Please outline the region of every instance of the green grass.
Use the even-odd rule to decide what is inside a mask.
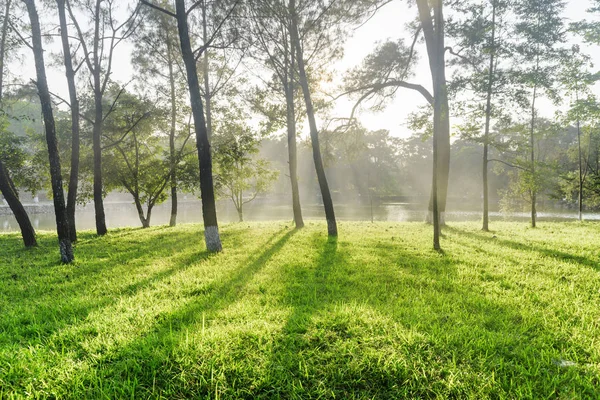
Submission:
[[[522,398],[543,399],[600,398],[600,226],[592,223],[543,223],[539,229],[527,229],[525,224],[493,223],[494,233],[482,233],[474,223],[453,223],[445,230],[442,255],[431,250],[431,227],[418,223],[345,223],[341,223],[339,240],[327,239],[324,224],[312,223],[299,232],[284,223],[233,224],[222,227],[224,252],[215,256],[205,253],[200,225],[117,230],[102,239],[88,232],[80,234],[75,265],[60,265],[56,239],[51,233],[40,233],[38,249],[24,250],[17,234],[0,234],[0,398],[15,398],[269,398],[382,398]]]

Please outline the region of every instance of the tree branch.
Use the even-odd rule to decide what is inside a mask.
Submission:
[[[168,15],[172,17],[177,18],[176,14],[167,10],[163,8],[153,4],[150,2],[146,0],[141,0],[141,4],[147,5],[148,6],[152,8]]]

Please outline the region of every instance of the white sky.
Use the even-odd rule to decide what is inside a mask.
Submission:
[[[416,7],[409,8],[406,1],[397,0],[385,6],[369,21],[357,30],[353,36],[346,43],[343,59],[336,63],[334,78],[340,79],[344,71],[359,64],[364,57],[372,51],[376,42],[408,36],[404,28],[408,22],[414,19],[416,15]],[[401,89],[397,93],[395,100],[383,112],[373,113],[365,110],[358,115],[363,125],[372,130],[381,129],[389,129],[393,135],[404,137],[410,135],[410,131],[404,126],[406,118],[409,114],[425,103],[421,95],[414,91]],[[129,43],[121,43],[116,53],[115,60],[113,79],[122,82],[126,82],[130,80],[133,70],[129,61],[129,54],[133,45]],[[423,43],[417,50],[421,56],[421,61],[415,72],[415,76],[409,81],[421,84],[427,88],[431,88],[431,79]],[[50,89],[68,99],[66,80],[63,70],[58,68],[49,68],[47,72]],[[567,17],[572,20],[579,20],[590,16],[585,12],[589,4],[588,0],[567,0]],[[332,116],[339,117],[349,117],[353,102],[344,97],[336,102]],[[28,50],[26,60],[19,68],[24,82],[35,76],[35,69]],[[600,49],[596,47],[588,48],[581,49],[591,55],[596,61],[600,61]],[[551,117],[555,109],[549,104],[542,103],[541,107],[548,112],[540,112],[544,116]],[[47,50],[61,49],[58,40],[52,46],[46,45]],[[46,63],[49,60],[46,51]],[[448,72],[448,78],[452,73]]]

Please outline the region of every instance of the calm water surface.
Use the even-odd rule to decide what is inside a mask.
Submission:
[[[374,221],[423,221],[426,216],[425,207],[421,205],[402,203],[369,206],[353,205],[335,205],[336,216],[339,220]],[[129,203],[105,203],[107,228],[128,227],[137,227],[141,226],[137,213],[133,204]],[[244,211],[244,219],[248,221],[275,220],[292,220],[291,206],[266,204],[258,202],[246,205]],[[29,208],[30,218],[36,230],[52,230],[56,228],[54,215],[50,204],[33,206]],[[187,201],[179,203],[178,218],[178,223],[202,223],[201,206],[199,201]],[[93,205],[89,205],[77,211],[77,225],[79,230],[91,230],[95,229]],[[220,223],[236,222],[238,219],[237,212],[230,202],[220,201],[218,205],[218,216]],[[166,203],[153,208],[151,226],[168,224],[170,216],[170,203]],[[0,232],[11,232],[19,229],[16,221],[7,207],[0,207]],[[446,221],[476,221],[481,219],[481,211],[449,211],[446,216]],[[575,220],[578,215],[573,212],[551,212],[547,213],[539,212],[538,216],[539,220]],[[321,205],[303,206],[303,215],[305,219],[324,219],[324,213]],[[529,213],[512,213],[508,215],[497,212],[491,212],[489,216],[493,219],[529,220]],[[600,214],[590,214],[583,215],[586,220],[600,220]]]

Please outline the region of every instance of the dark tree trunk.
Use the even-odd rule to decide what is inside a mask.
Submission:
[[[319,143],[319,138],[310,91],[307,78],[297,24],[297,17],[295,4],[295,0],[289,0],[289,10],[291,18],[291,36],[293,47],[295,47],[299,76],[299,81],[303,92],[310,129],[310,133],[314,162],[323,202],[324,206],[328,229],[328,236],[337,236],[337,224],[335,216],[333,203],[324,168]]]
[[[209,144],[212,138],[212,96],[210,88],[209,63],[209,57],[207,49],[203,53],[204,63],[203,78],[204,82],[205,100],[206,130]],[[202,18],[203,38],[203,42],[206,43],[211,39],[208,36],[207,26],[206,1],[204,1],[202,5]]]
[[[77,195],[79,166],[80,142],[79,113],[79,104],[77,96],[75,81],[75,75],[70,51],[68,30],[65,7],[65,0],[57,0],[58,9],[61,31],[61,37],[63,50],[66,75],[69,91],[71,110],[72,127],[71,146],[71,168],[68,189],[66,212],[71,241],[75,242],[77,238],[75,215]]]
[[[92,136],[93,136],[93,153],[94,165],[93,194],[95,213],[96,230],[98,235],[105,235],[107,232],[103,199],[102,164],[101,138],[103,125],[102,88],[100,76],[101,72],[99,50],[100,26],[100,18],[96,18],[95,23],[95,37],[93,55],[93,70],[94,104],[95,112]],[[100,8],[101,0],[96,0],[95,15],[100,15]]]
[[[35,236],[35,232],[26,211],[21,202],[13,182],[10,178],[9,173],[0,158],[0,191],[6,200],[14,215],[19,225],[24,243],[26,247],[36,246],[37,244]],[[8,0],[6,3],[2,31],[2,35],[0,45],[0,105],[2,104],[3,88],[4,64],[6,45],[6,41],[8,29],[8,19],[10,15],[11,0]]]
[[[287,82],[284,82],[284,88],[286,96],[286,113],[287,135],[288,146],[289,168],[292,193],[292,201],[294,222],[297,229],[304,227],[299,195],[299,189],[297,171],[297,154],[296,131],[296,122],[294,98],[295,91],[294,70],[295,66],[294,45],[291,44]]]
[[[13,190],[8,176],[8,172],[5,168],[1,159],[0,161],[0,190],[12,211],[19,225],[24,243],[26,247],[36,246],[37,244],[35,236],[35,232],[25,209],[24,208],[17,195]]]
[[[495,38],[496,24],[496,0],[494,0],[492,4],[492,26],[488,75],[488,81],[486,97],[485,124],[483,147],[483,166],[482,170],[483,196],[483,214],[482,231],[489,231],[489,195],[488,172],[489,157],[488,156],[489,144],[490,126],[492,110],[492,104],[494,72],[496,47]]]
[[[50,95],[48,88],[44,63],[41,34],[38,16],[35,5],[34,0],[23,0],[27,7],[31,23],[33,52],[35,60],[37,80],[37,84],[44,121],[49,157],[50,171],[55,212],[58,236],[60,248],[61,260],[66,263],[72,262],[74,258],[69,231],[69,227],[66,216],[65,202],[63,190],[61,168]]]
[[[196,65],[194,55],[191,46],[189,35],[187,17],[185,7],[185,0],[176,0],[176,16],[183,61],[185,63],[195,130],[199,161],[201,194],[206,246],[209,252],[220,252],[222,247],[218,228],[212,170],[212,161],[206,123],[204,116]]]

